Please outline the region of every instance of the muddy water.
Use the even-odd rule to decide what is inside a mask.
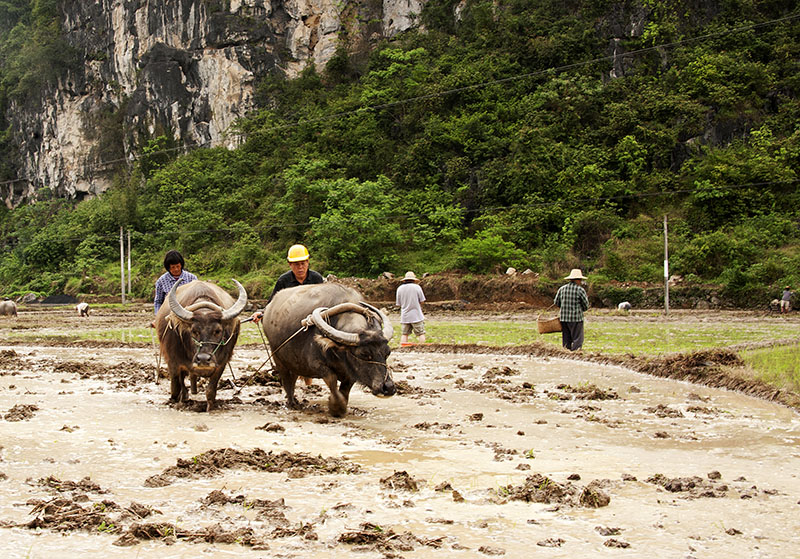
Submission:
[[[651,556],[656,557],[790,557],[800,549],[800,418],[787,408],[735,393],[649,377],[619,368],[586,363],[511,356],[401,353],[391,358],[401,393],[381,400],[354,388],[349,416],[336,421],[325,414],[326,391],[318,383],[297,390],[308,406],[305,411],[287,411],[275,386],[245,386],[235,399],[231,389],[220,390],[223,408],[208,414],[167,406],[168,381],[155,385],[148,378],[156,359],[145,349],[14,347],[15,356],[0,362],[0,427],[0,522],[6,557],[358,557],[529,557],[533,552],[546,557]],[[168,523],[182,534],[198,534],[217,524],[227,531],[250,528],[259,540],[224,543],[179,537],[140,539],[135,546],[114,545],[133,522],[130,518],[88,529],[43,529],[26,527],[37,515],[35,503],[58,497],[73,499],[87,509],[105,509],[109,500],[124,508],[136,502],[157,512],[136,522]],[[344,458],[361,467],[358,473],[305,472],[223,468],[215,476],[170,477],[166,486],[146,486],[146,480],[216,448]],[[611,502],[596,509],[569,498],[534,503],[510,498],[536,473],[563,487],[581,490],[594,481]],[[238,350],[233,365],[239,379],[263,364],[263,352]],[[283,521],[263,516],[253,503],[284,498]],[[90,479],[97,489],[58,490],[41,481],[51,476],[64,483]],[[230,497],[229,502],[207,502],[215,489]],[[376,532],[390,537],[368,540]],[[37,406],[24,414],[20,405]]]

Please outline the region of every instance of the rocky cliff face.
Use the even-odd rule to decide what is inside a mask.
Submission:
[[[0,194],[8,207],[35,196],[40,189],[48,187],[55,197],[83,198],[107,190],[115,170],[133,160],[147,140],[164,134],[180,146],[235,146],[238,138],[231,133],[231,124],[252,109],[254,88],[259,78],[276,70],[292,78],[312,62],[321,69],[341,46],[356,51],[417,24],[424,0],[363,0],[355,3],[324,0],[99,0],[92,2],[61,1],[62,27],[69,42],[83,55],[82,65],[58,83],[40,92],[40,96],[11,106],[9,117],[19,155],[20,181],[0,186]]]

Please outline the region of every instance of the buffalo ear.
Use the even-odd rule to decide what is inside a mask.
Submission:
[[[342,348],[342,345],[322,335],[316,334],[313,338],[315,343],[317,344],[326,358],[339,357],[339,353]]]

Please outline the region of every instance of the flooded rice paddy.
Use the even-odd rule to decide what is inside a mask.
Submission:
[[[327,415],[327,390],[320,381],[297,388],[305,410],[286,410],[279,385],[263,374],[264,350],[237,349],[233,360],[236,388],[227,381],[218,393],[221,409],[208,413],[169,406],[167,379],[154,383],[156,360],[151,347],[56,347],[33,345],[0,346],[0,528],[5,556],[34,558],[127,557],[409,557],[628,557],[648,555],[667,558],[790,557],[800,549],[800,415],[786,407],[729,391],[647,376],[620,367],[556,359],[510,355],[395,352],[390,358],[399,394],[382,400],[354,387],[347,417],[335,420]]]

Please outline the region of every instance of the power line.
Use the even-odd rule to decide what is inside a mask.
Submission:
[[[367,106],[323,116],[260,129],[262,131],[271,131],[297,127],[309,124],[328,121],[371,111],[375,111],[437,98],[448,95],[461,93],[554,73],[560,73],[597,63],[611,61],[618,57],[629,57],[718,38],[733,34],[770,26],[800,18],[799,13],[767,21],[707,34],[626,52],[619,55],[609,55],[588,60],[510,76],[494,80],[413,97],[401,100]],[[119,163],[139,160],[143,157],[170,153],[182,150],[190,151],[212,145],[210,141],[202,144],[184,144],[180,146],[155,151],[145,154],[131,154],[127,157],[94,163],[86,167],[90,170],[109,166]],[[34,178],[28,177],[0,181],[0,186],[26,181],[33,182]]]

